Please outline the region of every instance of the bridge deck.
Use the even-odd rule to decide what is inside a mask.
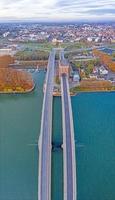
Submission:
[[[50,54],[49,59],[47,72],[46,79],[46,85],[44,93],[44,97],[43,104],[42,113],[41,128],[39,141],[38,146],[39,144],[39,171],[38,190],[38,200],[51,200],[51,146],[52,128],[52,114],[53,92],[53,83],[54,73],[55,57],[55,53],[53,50]]]
[[[66,75],[64,73],[61,78],[62,103],[62,107],[63,123],[63,146],[64,164],[64,200],[76,200],[76,169],[75,152],[74,133],[73,122],[72,111],[70,98],[69,91],[68,79]]]

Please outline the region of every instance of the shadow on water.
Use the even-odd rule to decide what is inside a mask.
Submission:
[[[61,105],[61,98],[57,97],[55,99],[54,97],[53,108],[53,127],[52,144],[52,199],[55,200],[63,200],[63,159],[62,142],[62,121],[61,114],[62,116]]]
[[[58,151],[62,151],[62,143],[56,142],[52,142],[52,151],[54,152]]]

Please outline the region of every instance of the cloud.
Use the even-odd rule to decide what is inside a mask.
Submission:
[[[115,16],[115,9],[94,9],[92,10],[88,10],[87,12],[91,14],[101,15],[106,14],[114,14]]]
[[[66,20],[75,19],[73,20],[80,19],[87,19],[94,18],[94,19],[99,17],[99,15],[103,15],[104,18],[109,19],[115,19],[115,0],[94,0],[96,1],[88,0],[77,0],[27,0],[0,0],[0,19],[7,18],[12,19],[16,18],[21,19],[44,19],[55,20],[62,19]]]

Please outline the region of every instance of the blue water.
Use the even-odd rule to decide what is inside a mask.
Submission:
[[[63,200],[63,153],[61,149],[56,149],[52,154],[52,200]],[[52,142],[56,145],[62,144],[63,137],[62,132],[62,123],[61,112],[62,114],[61,105],[61,99],[60,97],[56,97],[54,98],[53,113],[53,133]]]
[[[75,128],[76,149],[77,167],[78,192],[78,200],[115,200],[115,93],[90,93],[88,94],[80,94],[77,96],[72,98],[73,111]]]
[[[0,200],[37,200],[38,178],[38,154],[37,143],[39,136],[43,94],[42,88],[45,75],[43,71],[39,73],[34,73],[34,78],[36,82],[36,89],[32,93],[25,95],[20,95],[16,96],[12,95],[0,95]],[[115,93],[86,93],[84,94],[80,94],[75,97],[72,97],[72,102],[75,131],[76,149],[77,169],[78,200],[115,200],[115,192],[114,188],[115,184]],[[52,154],[52,200],[63,200],[63,157],[62,150],[56,149]],[[54,98],[53,123],[53,135],[52,140],[54,144],[62,144],[61,102],[61,98]]]
[[[43,96],[42,87],[43,82],[44,78],[44,73],[34,75],[36,82],[37,86],[35,91],[30,94],[22,95],[0,95],[0,200],[37,200],[37,191],[38,185],[37,187],[38,173],[38,154],[37,143],[39,135],[40,129],[40,125],[42,105]]]

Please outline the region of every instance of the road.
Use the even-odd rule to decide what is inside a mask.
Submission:
[[[52,112],[53,96],[54,78],[55,56],[55,50],[51,50],[53,51],[50,53],[47,70],[45,87],[44,92],[44,96],[42,112],[41,127],[40,136],[38,144],[39,148],[39,159],[38,190],[38,200],[51,200],[51,152],[52,144],[51,146],[52,136]],[[69,91],[69,86],[68,79],[67,75],[63,74],[61,77],[62,104],[63,126],[63,148],[64,170],[64,200],[76,200],[76,170],[75,149],[74,135],[73,120],[72,111],[70,98]],[[63,63],[65,61],[64,56],[64,51],[62,50],[60,57]]]
[[[46,79],[46,85],[44,93],[44,97],[43,104],[42,113],[41,126],[40,137],[38,142],[39,150],[39,169],[38,188],[38,200],[51,200],[51,148],[52,130],[52,115],[53,93],[53,82],[54,76],[55,58],[55,52],[53,49],[49,57],[47,72]]]
[[[75,152],[74,133],[73,122],[72,111],[70,99],[69,90],[68,79],[66,75],[67,74],[63,74],[61,78],[62,97],[62,106],[63,124],[63,146],[64,164],[64,200],[76,200],[76,169]]]
[[[63,128],[63,150],[64,168],[64,200],[76,200],[77,198],[77,193],[76,174],[76,165],[75,148],[74,131],[73,118],[71,102],[69,90],[69,85],[68,74],[62,74],[61,77],[61,87],[62,105],[62,110]],[[60,53],[60,57],[62,64],[65,63],[64,50],[63,48]],[[65,66],[66,68],[66,65]]]

